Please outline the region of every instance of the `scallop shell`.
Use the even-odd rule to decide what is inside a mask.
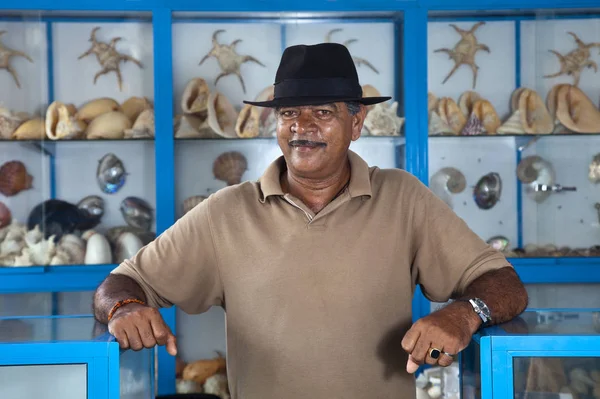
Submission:
[[[9,161],[3,164],[0,168],[0,193],[6,196],[13,196],[22,191],[27,190],[32,188],[32,183],[33,177],[29,175],[25,166],[21,161]]]
[[[141,112],[133,125],[131,129],[126,129],[124,132],[124,138],[153,138],[155,135],[155,126],[154,109],[146,109]]]
[[[132,124],[128,117],[123,112],[117,111],[112,111],[103,114],[94,119],[89,125],[86,132],[87,139],[122,139],[124,136],[124,131],[131,128]]]
[[[438,106],[438,113],[441,119],[446,122],[455,134],[459,134],[463,129],[466,124],[467,120],[456,103],[452,98],[444,97],[439,100]]]
[[[106,237],[99,233],[92,233],[87,239],[85,255],[84,262],[86,264],[108,264],[112,263],[112,251],[109,243]]]
[[[45,132],[47,137],[52,140],[65,139],[73,139],[82,137],[87,125],[84,121],[78,120],[74,117],[76,110],[72,104],[67,105],[58,101],[54,101],[48,108],[46,113],[45,128]]]
[[[473,91],[464,91],[459,98],[458,104],[461,111],[466,119],[470,116],[473,111],[473,107],[476,101],[483,99],[477,92]],[[477,116],[481,119],[480,115]]]
[[[556,114],[557,118],[565,127],[574,132],[583,133],[600,133],[600,112],[582,90],[572,85],[564,85],[558,89],[557,100],[557,107]]]
[[[182,216],[184,215],[196,206],[207,198],[206,196],[197,195],[186,198],[183,202],[183,211]]]
[[[223,153],[217,157],[213,164],[213,173],[216,179],[221,180],[226,182],[228,186],[239,184],[242,176],[247,169],[247,161],[242,153],[235,151],[232,151]]]
[[[137,120],[142,112],[153,108],[152,104],[148,98],[144,97],[139,97],[133,96],[124,101],[121,105],[121,110],[130,120],[133,124]]]
[[[7,140],[12,138],[13,133],[21,124],[25,120],[30,118],[27,114],[19,113],[15,113],[6,108],[0,107],[0,140]]]
[[[11,225],[10,224],[12,220],[12,215],[10,209],[2,202],[0,202],[0,228],[7,227],[5,226]]]
[[[517,109],[496,131],[497,134],[525,134],[525,131],[521,123],[521,112]]]
[[[208,110],[208,103],[210,94],[210,90],[206,81],[201,78],[194,78],[189,81],[184,90],[181,101],[181,105],[182,109],[185,114],[195,114],[205,112]]]
[[[496,134],[498,128],[501,124],[501,121],[496,111],[493,106],[490,102],[486,100],[481,99],[474,102],[472,112],[476,115],[481,122],[483,126],[484,131],[490,134]]]
[[[120,111],[121,107],[117,101],[111,98],[103,97],[91,101],[83,105],[78,111],[75,115],[76,119],[84,121],[88,124],[99,116],[112,111]]]
[[[209,95],[208,104],[208,125],[219,135],[226,138],[237,138],[235,127],[238,116],[237,112],[228,99],[222,94],[218,92],[214,92]]]
[[[20,140],[40,140],[44,138],[46,134],[45,131],[45,124],[44,119],[40,118],[35,118],[27,121],[20,125],[13,133],[12,138]]]
[[[249,104],[245,104],[242,109],[238,117],[235,128],[236,133],[238,137],[243,138],[252,138],[257,137],[260,133],[260,119],[261,113],[258,107]]]
[[[541,97],[534,90],[525,89],[519,98],[519,109],[521,113],[521,123],[526,133],[533,134],[551,134],[554,128],[554,123]]]
[[[394,102],[390,105],[383,103],[378,103],[367,115],[364,122],[364,127],[368,130],[369,134],[376,136],[399,136],[405,118],[398,117],[397,112],[398,102]]]

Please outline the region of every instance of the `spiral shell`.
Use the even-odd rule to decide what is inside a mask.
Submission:
[[[32,183],[33,177],[29,175],[25,166],[21,161],[10,161],[3,164],[0,168],[0,193],[6,196],[13,196],[24,190],[32,188]]]
[[[235,151],[230,151],[219,155],[213,164],[213,175],[218,179],[226,182],[229,186],[241,183],[241,178],[243,174],[247,169],[247,160],[242,153]]]
[[[535,155],[526,157],[520,161],[517,167],[517,176],[520,181],[524,183],[531,183],[535,181],[538,177],[539,165],[545,161],[539,156]]]
[[[55,100],[49,107],[46,113],[45,128],[45,132],[47,137],[52,140],[65,139],[73,139],[81,137],[87,126],[85,122],[75,119],[74,115],[76,111],[75,107],[71,104],[65,104]]]

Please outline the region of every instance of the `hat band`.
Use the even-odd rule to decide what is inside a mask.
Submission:
[[[362,97],[362,88],[355,80],[344,78],[317,78],[315,79],[294,79],[286,80],[276,83],[274,87],[274,98],[297,97],[323,97],[358,98]]]

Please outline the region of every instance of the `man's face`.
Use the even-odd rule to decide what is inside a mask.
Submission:
[[[277,134],[278,142],[291,172],[300,177],[311,178],[325,178],[339,169],[344,161],[351,142],[359,139],[367,109],[363,105],[357,114],[351,115],[345,103],[340,102],[322,105],[283,107],[276,111],[277,119]]]

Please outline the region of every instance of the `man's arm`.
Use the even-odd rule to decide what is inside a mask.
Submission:
[[[146,295],[140,285],[134,280],[128,276],[116,274],[110,274],[101,284],[95,293],[94,297],[93,306],[95,317],[100,323],[108,324],[108,315],[113,306],[120,301],[130,299],[137,299],[147,303]]]

